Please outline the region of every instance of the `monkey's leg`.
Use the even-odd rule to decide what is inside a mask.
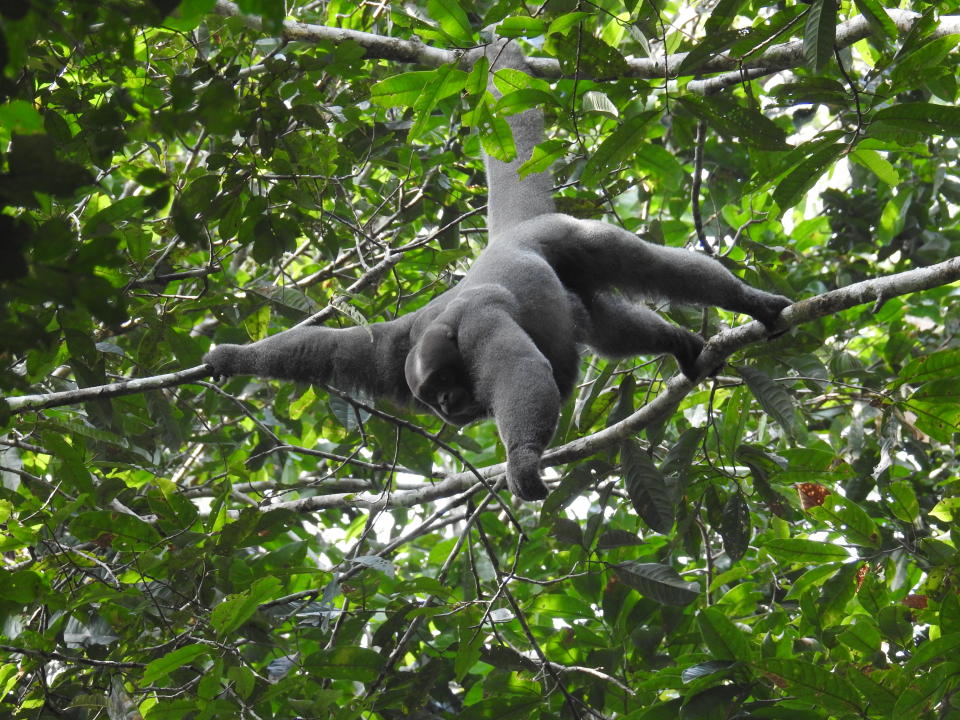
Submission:
[[[522,241],[535,245],[567,286],[582,296],[612,287],[643,294],[651,294],[690,304],[711,305],[750,315],[771,328],[782,310],[792,303],[789,298],[753,288],[732,274],[717,261],[699,253],[647,243],[626,230],[600,221],[578,220],[560,215],[550,215],[523,224],[527,237]]]
[[[561,398],[549,363],[507,311],[488,309],[482,312],[469,313],[464,318],[459,335],[462,351],[469,364],[477,399],[486,405],[492,413],[507,451],[507,481],[509,489],[522,500],[542,500],[549,492],[540,477],[540,462],[542,454],[551,441],[559,416]]]
[[[601,354],[610,357],[630,357],[635,355],[669,353],[675,356],[684,374],[692,380],[696,379],[695,364],[705,342],[700,336],[681,327],[672,324],[645,306],[633,303],[622,297],[608,293],[602,293],[592,297],[588,306],[590,322],[588,344]]]

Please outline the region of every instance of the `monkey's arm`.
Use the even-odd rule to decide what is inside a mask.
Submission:
[[[361,390],[379,397],[385,396],[407,404],[412,398],[403,373],[404,360],[410,348],[409,330],[412,314],[398,320],[342,329],[319,327],[297,327],[247,345],[218,345],[202,359],[213,368],[216,376],[246,374],[278,379],[326,383],[343,390]]]
[[[507,476],[508,488],[523,500],[543,499],[549,492],[540,477],[540,460],[554,433],[560,410],[560,396],[550,364],[508,312],[497,309],[489,309],[484,312],[469,313],[463,320],[459,332],[461,348],[465,357],[469,357],[476,398],[492,412],[501,438],[506,448],[508,465]]]

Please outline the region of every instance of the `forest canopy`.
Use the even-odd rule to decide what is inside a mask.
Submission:
[[[338,718],[815,719],[960,718],[960,462],[955,449],[960,431],[960,174],[958,170],[960,2],[684,0],[414,0],[407,2],[164,0],[23,0],[0,4],[0,713],[13,718]],[[719,372],[694,386],[668,356],[606,360],[584,353],[581,378],[543,462],[550,495],[543,503],[520,503],[502,489],[504,453],[492,421],[455,429],[432,416],[328,387],[238,377],[216,384],[200,360],[215,343],[249,343],[304,322],[361,327],[413,311],[457,282],[486,243],[483,151],[508,160],[515,148],[504,118],[532,107],[544,111],[548,135],[524,170],[554,168],[560,212],[612,222],[655,243],[710,254],[748,283],[795,299],[772,340],[758,322],[717,309],[657,306],[672,321],[704,335]],[[532,66],[496,101],[462,59],[465,51],[491,39],[492,29],[521,43]]]

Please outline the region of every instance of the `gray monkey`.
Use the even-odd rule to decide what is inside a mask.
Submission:
[[[578,347],[584,345],[608,357],[671,353],[686,376],[697,381],[696,361],[705,342],[699,335],[669,323],[646,307],[629,301],[630,296],[663,297],[679,302],[715,306],[751,315],[770,329],[790,299],[748,286],[711,258],[690,251],[648,244],[624,229],[599,221],[583,220],[555,212],[550,172],[532,174],[520,181],[517,170],[544,136],[542,112],[529,110],[509,118],[518,157],[508,164],[486,156],[489,243],[460,282],[415,312],[364,328],[298,327],[248,345],[218,345],[203,358],[217,376],[248,374],[274,378],[327,383],[345,390],[358,390],[434,413],[447,422],[460,426],[493,415],[507,452],[509,489],[522,500],[543,499],[549,492],[540,477],[540,459],[555,430],[562,401],[571,394],[579,371]],[[467,56],[472,62],[485,52],[493,69],[512,68],[527,71],[527,61],[516,43],[500,40]]]

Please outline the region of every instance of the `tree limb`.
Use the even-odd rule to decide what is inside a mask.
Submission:
[[[173,373],[118,382],[100,386],[81,388],[74,390],[44,394],[28,395],[0,398],[14,414],[60,406],[71,405],[98,399],[109,398],[180,385],[207,377],[212,374],[210,366],[202,365]]]
[[[284,20],[281,35],[286,39],[313,43],[324,42],[338,44],[353,42],[363,47],[368,59],[382,59],[434,67],[459,61],[463,51],[433,48],[417,40],[405,40],[358,31]],[[698,74],[737,71],[738,81],[741,68],[760,70],[765,74],[805,64],[802,39],[772,46],[762,53],[742,63],[739,58],[720,55],[711,58],[696,69]],[[629,67],[627,76],[648,79],[675,77],[678,69],[688,53],[677,53],[656,58],[632,58],[627,60]],[[872,31],[865,17],[860,15],[837,26],[835,46],[841,49],[869,36]],[[235,4],[226,0],[218,0],[213,11],[221,15],[241,18],[246,25],[254,29],[263,30],[263,23],[258,16],[244,15]],[[547,58],[529,58],[528,62],[535,76],[558,79],[562,74],[558,61]],[[901,33],[909,32],[920,15],[906,10],[887,9],[888,14]],[[960,32],[960,16],[941,16],[932,38]],[[692,90],[699,92],[704,91],[695,84]]]

